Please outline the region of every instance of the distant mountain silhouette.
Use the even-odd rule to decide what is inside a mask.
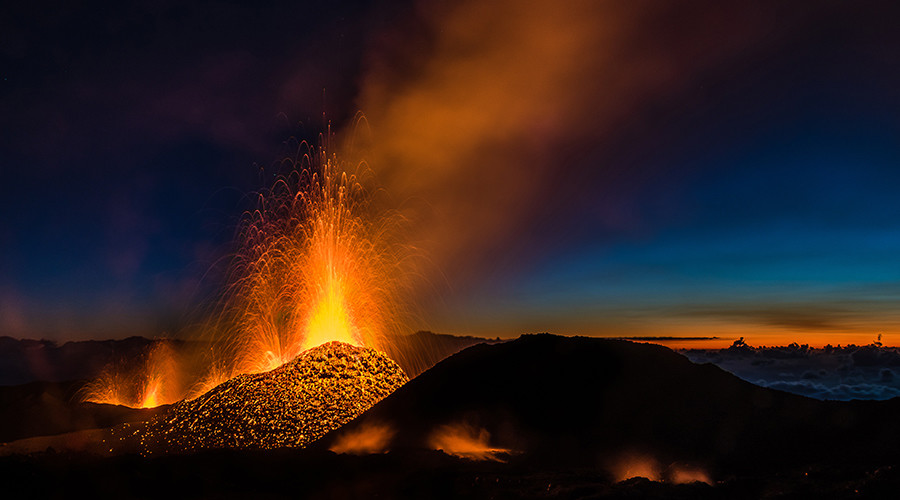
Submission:
[[[332,433],[313,446],[318,449],[330,447],[338,437],[375,425],[388,425],[395,433],[390,445],[392,449],[429,447],[429,440],[441,426],[461,424],[488,432],[491,446],[523,452],[519,459],[546,466],[593,466],[630,452],[648,453],[664,463],[680,461],[704,464],[724,471],[766,469],[811,461],[896,460],[900,446],[899,401],[824,402],[752,385],[712,365],[697,365],[667,348],[657,345],[591,338],[570,338],[544,334],[524,336],[508,343],[473,346],[437,364],[343,428]]]

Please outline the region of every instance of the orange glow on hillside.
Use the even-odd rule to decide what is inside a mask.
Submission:
[[[712,481],[709,475],[705,470],[695,467],[674,465],[670,467],[669,474],[669,479],[672,483],[679,484],[687,484],[695,482],[699,482],[708,484],[712,484]]]
[[[476,429],[468,425],[458,424],[456,425],[445,425],[436,430],[432,435],[429,442],[432,448],[450,455],[471,460],[486,460],[504,462],[500,455],[512,453],[509,449],[494,447],[490,445],[490,434],[484,429]]]
[[[713,484],[709,474],[702,468],[692,465],[688,465],[681,463],[674,463],[665,468],[655,457],[645,454],[626,454],[608,468],[618,482],[638,477],[642,477],[654,481],[664,481],[676,484],[686,484],[697,482]]]

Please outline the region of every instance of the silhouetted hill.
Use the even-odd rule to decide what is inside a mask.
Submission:
[[[394,337],[391,340],[388,355],[396,361],[410,378],[414,378],[444,359],[468,347],[482,343],[496,343],[502,341],[498,339],[490,339],[468,336],[457,336],[446,334],[438,334],[427,331],[420,331],[413,334]]]
[[[750,470],[811,461],[892,460],[897,458],[899,402],[825,402],[754,386],[714,366],[698,365],[663,346],[590,338],[570,338],[546,335],[527,335],[508,343],[474,346],[447,359],[420,375],[347,426],[325,437],[316,447],[329,447],[337,436],[359,432],[367,425],[387,425],[396,433],[390,443],[392,449],[427,448],[437,429],[447,425],[464,425],[491,433],[490,446],[522,451],[521,460],[553,466],[589,466],[610,461],[629,453],[649,454],[664,463],[685,461],[725,470]]]

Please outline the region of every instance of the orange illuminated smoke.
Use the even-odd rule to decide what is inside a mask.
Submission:
[[[677,462],[665,467],[652,456],[646,454],[631,453],[622,456],[610,466],[610,471],[618,482],[638,477],[642,477],[654,481],[665,481],[677,484],[684,484],[698,482],[712,484],[709,474],[701,467]]]
[[[442,426],[433,433],[430,439],[430,445],[433,449],[442,451],[446,454],[472,460],[486,460],[504,462],[502,455],[507,455],[512,452],[508,449],[490,446],[490,435],[486,429],[477,429],[464,424]]]
[[[642,477],[654,481],[660,481],[662,477],[660,464],[652,457],[640,455],[632,455],[624,458],[612,469],[617,481],[622,481],[636,477]]]
[[[708,484],[712,484],[712,481],[709,475],[704,469],[694,466],[688,466],[673,464],[669,469],[668,474],[670,481],[676,484],[687,484],[695,482],[699,482]]]
[[[176,361],[174,351],[167,341],[153,343],[144,353],[142,362],[132,365],[108,366],[99,377],[86,385],[81,392],[81,401],[103,404],[111,404],[139,408],[150,408],[173,403],[181,399],[184,395],[179,368]]]
[[[387,425],[364,423],[356,428],[338,435],[334,442],[329,448],[330,451],[341,454],[354,454],[359,455],[381,453],[388,451],[389,444],[395,433],[394,429]]]
[[[233,363],[231,374],[264,372],[295,358],[300,352],[331,341],[337,341],[384,351],[387,336],[397,330],[402,310],[398,296],[404,258],[400,247],[391,240],[398,223],[389,213],[374,209],[371,193],[365,189],[356,174],[346,172],[336,156],[328,156],[323,148],[309,152],[293,162],[291,173],[279,179],[272,189],[259,195],[257,208],[245,216],[238,235],[241,247],[234,261],[223,326],[218,329],[227,331],[228,346]]]

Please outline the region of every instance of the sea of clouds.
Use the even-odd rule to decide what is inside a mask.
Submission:
[[[822,349],[814,349],[804,345],[793,344],[782,347],[764,347],[756,348],[736,342],[731,348],[718,350],[704,349],[687,349],[680,352],[696,363],[712,363],[741,378],[757,385],[824,400],[842,400],[863,399],[882,400],[900,396],[900,348],[883,347],[878,345],[826,347]]]

